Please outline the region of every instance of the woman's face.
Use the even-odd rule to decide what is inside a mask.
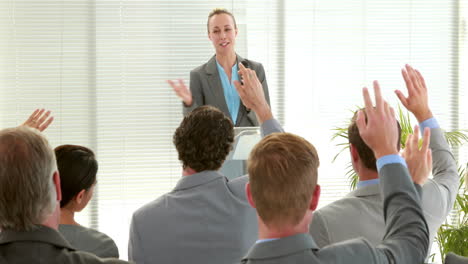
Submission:
[[[209,23],[209,32],[208,36],[212,43],[216,51],[216,54],[225,55],[232,53],[234,53],[235,40],[237,35],[237,30],[234,25],[232,17],[227,14],[219,14],[211,17]]]

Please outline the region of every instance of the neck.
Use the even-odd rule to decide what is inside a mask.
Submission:
[[[257,216],[258,220],[259,239],[263,239],[280,238],[296,235],[296,234],[309,233],[309,226],[312,219],[312,211],[309,210],[299,224],[292,226],[270,227],[267,226],[259,216]]]
[[[360,181],[364,181],[369,180],[378,179],[378,173],[376,171],[366,168],[361,168],[361,169],[358,174],[359,178]]]
[[[184,169],[183,170],[182,175],[185,176],[189,176],[197,173],[197,172],[189,167],[188,167]]]
[[[60,224],[73,225],[80,225],[74,220],[74,216],[75,212],[72,210],[66,207],[65,207],[61,209],[60,220]]]
[[[48,217],[42,224],[43,225],[57,230],[59,225],[61,212],[60,211],[60,202],[58,201],[57,200],[57,204],[53,213],[50,215]]]
[[[233,51],[232,53],[221,55],[223,54],[216,54],[216,59],[221,66],[225,69],[231,69],[232,67],[236,62],[237,57],[235,53]]]

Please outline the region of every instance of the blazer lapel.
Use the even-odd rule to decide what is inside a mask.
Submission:
[[[232,119],[226,102],[224,92],[219,75],[219,73],[216,64],[216,56],[213,56],[207,63],[206,69],[206,73],[208,81],[209,86],[214,98],[219,102],[218,107],[221,111],[231,119]],[[232,122],[235,123],[235,121]]]

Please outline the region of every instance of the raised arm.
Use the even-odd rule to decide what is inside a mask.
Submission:
[[[377,159],[377,166],[381,183],[380,187],[384,201],[384,215],[386,226],[383,242],[373,250],[377,263],[423,263],[427,253],[429,240],[428,230],[420,204],[420,198],[416,188],[420,188],[419,185],[414,185],[411,179],[405,162],[398,154],[396,147],[398,138],[397,125],[393,109],[383,100],[378,83],[374,81],[374,86],[376,106],[374,108],[366,87],[363,92],[367,122],[363,112],[359,112],[357,122],[360,134],[365,143],[372,149]],[[420,160],[421,164],[427,164],[428,152],[427,136],[420,152],[414,151],[414,160]]]
[[[45,109],[36,109],[30,116],[22,125],[32,127],[30,128],[35,128],[42,132],[43,131],[53,122],[54,118],[55,117],[51,116],[50,117],[51,111],[45,111]]]
[[[263,87],[256,74],[253,70],[245,67],[240,62],[239,67],[239,73],[242,83],[238,81],[234,81],[234,84],[243,103],[246,107],[252,109],[256,114],[258,120],[260,124],[268,120],[273,119],[273,115],[271,111],[270,107],[265,97]]]
[[[453,206],[458,188],[459,184],[459,177],[455,159],[445,138],[444,134],[437,121],[434,117],[430,109],[428,99],[428,91],[425,80],[420,72],[407,64],[402,71],[402,75],[406,85],[408,96],[405,96],[401,91],[397,90],[395,92],[403,105],[414,115],[420,124],[421,130],[425,128],[430,128],[431,132],[430,148],[432,151],[433,162],[432,167],[433,180],[429,180],[424,186],[422,200],[423,208],[431,233],[431,239],[449,213]]]

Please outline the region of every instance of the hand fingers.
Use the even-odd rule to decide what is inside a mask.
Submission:
[[[181,87],[185,87],[184,81],[182,79],[178,79],[179,84]]]
[[[40,118],[41,115],[42,117],[43,112],[44,114],[45,109],[40,109],[33,117],[33,121],[34,121],[39,118]]]
[[[400,90],[395,90],[395,94],[396,94],[398,98],[405,108],[407,108],[408,104],[407,98],[406,98]]]
[[[239,69],[241,70],[245,70],[246,68],[242,63],[238,63]]]
[[[235,87],[239,94],[239,96],[242,92],[243,94],[243,89],[241,88],[243,88],[241,83],[239,82],[241,81],[234,80],[234,82],[233,82]]]
[[[405,158],[409,157],[409,155],[411,152],[411,136],[413,135],[409,134],[406,139],[405,148],[403,152],[403,157]]]
[[[417,70],[415,70],[416,73],[418,77],[419,81],[422,85],[424,89],[427,89],[425,81],[421,73]]]
[[[45,114],[40,117],[40,118],[37,122],[38,124],[42,124],[49,116],[51,112],[49,111],[48,110]]]
[[[359,110],[357,115],[356,124],[358,128],[359,132],[361,135],[365,133],[366,131],[366,125],[365,116],[362,110]]]
[[[430,129],[426,127],[424,131],[423,140],[423,142],[422,146],[421,151],[425,152],[429,149],[430,139]]]
[[[51,124],[54,119],[54,117],[50,117],[47,121],[46,119],[46,122],[38,127],[38,130],[42,132],[43,131]]]
[[[419,150],[419,126],[416,125],[414,128],[413,134],[412,135],[412,139],[411,146],[417,150]]]
[[[376,108],[379,110],[384,110],[385,105],[384,102],[383,98],[382,98],[380,86],[379,87],[378,81],[375,80],[373,83],[374,93],[376,105]]]
[[[408,95],[411,96],[414,92],[414,87],[412,82],[407,71],[404,69],[402,69],[401,72],[406,85],[408,91]]]
[[[372,113],[370,112],[373,112],[373,108],[372,101],[370,97],[368,89],[365,86],[363,89],[363,97],[364,99],[366,112],[368,115]]]
[[[167,80],[167,82],[174,90],[178,90],[176,89],[178,88],[174,81],[170,80]]]
[[[415,71],[410,65],[406,64],[406,68],[410,78],[413,84],[413,87],[414,91],[419,91],[421,86],[421,85],[417,77],[417,75]]]

